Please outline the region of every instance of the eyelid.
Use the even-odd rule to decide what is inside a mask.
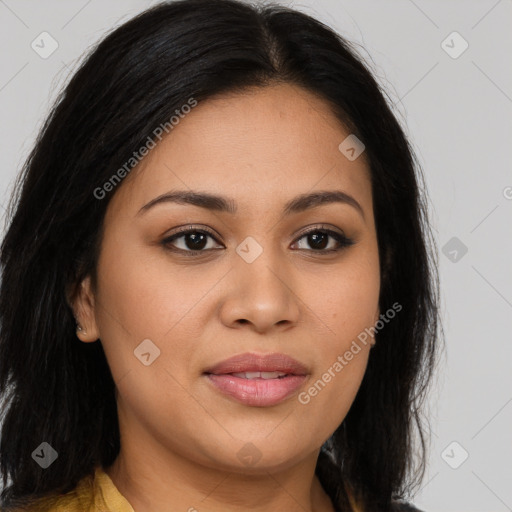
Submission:
[[[309,234],[310,232],[323,231],[331,233],[333,232],[339,235],[339,236],[346,237],[346,236],[342,230],[336,230],[340,228],[335,228],[330,225],[324,224],[315,224],[307,226],[296,235],[295,234],[295,239],[301,238],[305,235]]]
[[[166,239],[170,238],[177,235],[190,232],[192,231],[205,232],[209,234],[213,237],[221,237],[219,235],[209,228],[202,225],[190,224],[178,227],[168,235],[166,235]]]
[[[173,241],[190,232],[197,232],[204,233],[208,235],[215,240],[215,242],[218,244],[222,243],[217,239],[221,237],[220,236],[207,227],[190,224],[178,228],[170,234],[164,237],[161,243],[165,246],[168,246]],[[199,251],[189,250],[184,250],[177,248],[171,249],[176,252],[189,253],[206,253],[212,250],[203,250]]]
[[[356,240],[347,236],[342,230],[335,229],[324,224],[308,226],[297,235],[295,236],[294,243],[298,243],[303,238],[311,233],[321,232],[335,239],[340,246],[334,249],[323,250],[321,249],[316,250],[314,249],[304,249],[305,251],[319,255],[326,254],[330,254],[340,252],[344,249],[355,244]]]
[[[320,249],[303,249],[303,250],[321,255],[322,254],[329,254],[334,252],[338,252],[347,247],[355,244],[356,241],[346,236],[342,230],[338,231],[324,224],[315,224],[305,228],[296,235],[293,242],[295,244],[310,233],[323,232],[337,241],[340,247],[333,249],[324,250]],[[169,235],[164,238],[161,243],[166,247],[176,239],[190,232],[197,232],[204,233],[212,237],[216,243],[221,244],[218,240],[219,236],[207,227],[189,224],[178,228]],[[196,250],[186,250],[173,247],[171,250],[175,252],[193,254],[205,253],[205,254],[218,249]]]

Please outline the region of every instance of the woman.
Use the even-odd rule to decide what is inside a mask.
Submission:
[[[112,32],[90,54],[60,96],[27,161],[11,206],[10,223],[1,249],[2,281],[0,295],[0,390],[3,400],[0,465],[4,481],[1,510],[104,511],[372,511],[417,510],[403,500],[424,476],[426,440],[419,411],[435,364],[438,312],[437,278],[430,234],[413,153],[379,86],[346,40],[309,16],[280,6],[254,6],[232,0],[187,0],[157,5]],[[414,453],[413,434],[419,433],[419,453]]]

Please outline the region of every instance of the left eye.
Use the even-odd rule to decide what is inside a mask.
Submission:
[[[306,239],[311,248],[298,247],[300,249],[320,253],[329,253],[338,251],[355,243],[353,240],[340,233],[326,229],[320,229],[316,228],[304,233],[294,242],[299,244],[302,239]],[[204,252],[215,249],[216,247],[208,247],[208,238],[216,242],[214,235],[208,231],[196,229],[185,229],[166,238],[162,243],[166,247],[179,252],[197,253]],[[329,247],[329,239],[333,240],[337,243],[337,247]],[[182,247],[178,247],[177,240],[182,241]]]
[[[307,238],[307,242],[314,248],[310,249],[305,249],[308,250],[318,252],[334,252],[340,250],[345,247],[352,245],[354,242],[342,234],[326,229],[313,229],[302,235],[298,240],[302,240],[303,238]],[[329,238],[333,239],[338,243],[338,247],[325,248],[327,247]]]

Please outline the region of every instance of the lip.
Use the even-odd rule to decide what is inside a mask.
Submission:
[[[216,375],[243,372],[254,372],[261,371],[268,372],[277,371],[300,376],[304,376],[308,374],[307,368],[301,363],[292,357],[285,354],[279,353],[264,354],[262,355],[254,353],[243,353],[229,358],[213,366],[205,371],[205,373]]]
[[[291,357],[280,353],[261,355],[253,353],[245,353],[230,358],[215,365],[203,373],[218,391],[244,405],[264,407],[276,405],[293,395],[303,384],[307,380],[308,371],[303,364]],[[276,371],[288,374],[284,377],[267,379],[260,378],[248,379],[231,375],[232,373],[251,372],[272,372]]]

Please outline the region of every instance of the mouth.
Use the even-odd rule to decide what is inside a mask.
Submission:
[[[305,366],[289,356],[282,354],[276,354],[260,355],[252,353],[246,353],[225,360],[208,369],[204,374],[217,392],[220,392],[227,397],[245,405],[264,407],[276,405],[293,395],[303,384],[307,378],[308,372]]]
[[[250,380],[257,379],[261,379],[265,380],[272,379],[280,379],[294,374],[287,373],[275,371],[266,371],[262,372],[258,371],[254,371],[250,372],[240,372],[224,374],[219,375],[231,375],[236,377]],[[209,375],[214,375],[213,373]]]
[[[290,356],[280,353],[263,354],[249,353],[245,353],[228,358],[207,369],[204,373],[217,375],[224,374],[242,374],[249,375],[245,378],[255,378],[259,377],[266,378],[277,378],[279,375],[273,375],[279,372],[280,376],[291,375],[307,375],[308,371],[304,365]],[[260,372],[259,376],[253,375]]]

